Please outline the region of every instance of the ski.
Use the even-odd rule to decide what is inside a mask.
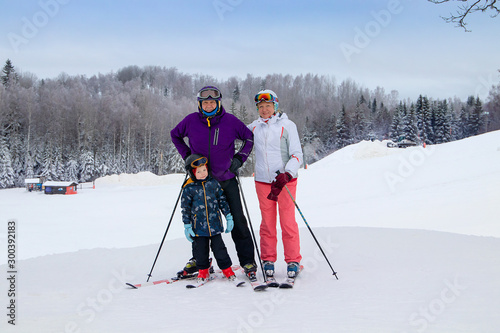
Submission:
[[[234,274],[233,276],[228,278],[228,280],[232,283],[237,287],[241,287],[242,286],[245,284],[245,281],[242,281],[238,279]]]
[[[266,285],[267,283],[268,287],[275,288],[279,287],[281,285],[277,281],[273,276],[267,276],[266,279]]]
[[[175,279],[161,279],[163,280],[152,281],[139,284],[126,283],[126,285],[132,288],[132,289],[136,289],[144,287],[156,285],[164,283],[166,284],[170,284],[179,281]]]
[[[136,289],[144,287],[157,285],[160,284],[169,284],[182,280],[186,280],[198,278],[197,277],[198,272],[194,272],[194,273],[182,275],[171,278],[163,279],[155,281],[146,282],[138,284],[129,283],[125,283],[126,285],[132,289]],[[232,267],[233,271],[238,271],[241,267],[238,265],[233,265]],[[223,273],[220,269],[215,271],[215,273]],[[213,272],[213,267],[210,267],[211,271],[212,274]]]
[[[303,269],[303,265],[300,265],[299,270],[296,275],[295,277],[287,277],[287,278],[284,283],[279,284],[279,288],[282,289],[290,289],[294,287],[295,280],[299,274]]]
[[[250,283],[254,291],[262,291],[267,289],[268,287],[267,283],[264,282],[264,283],[259,282],[256,277],[255,272],[251,272],[251,274],[245,274],[250,281]]]
[[[194,284],[190,284],[186,285],[186,288],[191,289],[197,288],[202,286],[206,284],[206,283],[215,279],[215,276],[209,276],[208,278],[204,280],[198,281]]]

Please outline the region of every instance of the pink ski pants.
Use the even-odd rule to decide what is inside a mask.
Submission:
[[[282,232],[282,238],[285,260],[287,263],[292,262],[300,263],[302,257],[300,254],[300,244],[298,224],[295,219],[295,206],[285,187],[279,195],[277,202],[267,199],[267,197],[271,190],[271,184],[260,182],[255,182],[256,190],[260,207],[262,219],[260,229],[260,243],[262,260],[276,262],[277,258],[277,205],[280,218],[280,224]],[[286,185],[295,199],[296,192],[297,180],[295,179]]]

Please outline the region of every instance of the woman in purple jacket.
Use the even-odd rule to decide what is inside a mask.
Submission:
[[[231,233],[240,263],[251,280],[255,276],[256,268],[254,256],[254,247],[251,234],[244,215],[237,181],[235,177],[237,171],[247,159],[253,147],[253,133],[235,116],[226,112],[221,103],[222,95],[218,88],[211,86],[201,88],[197,95],[198,105],[198,112],[191,113],[182,120],[171,132],[172,141],[185,161],[190,154],[199,154],[208,158],[208,167],[212,176],[220,183],[230,207],[230,210],[234,220],[234,227]],[[178,275],[184,275],[193,273],[197,271],[196,263],[193,257]],[[235,153],[235,140],[240,140],[244,143],[239,150]],[[186,136],[189,140],[189,147],[184,140]]]

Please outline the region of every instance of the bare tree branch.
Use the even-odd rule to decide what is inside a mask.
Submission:
[[[464,4],[458,6],[458,11],[454,14],[450,13],[450,16],[446,17],[441,17],[448,23],[453,22],[457,24],[457,27],[461,27],[467,32],[471,31],[467,29],[466,17],[470,14],[480,11],[481,12],[485,12],[488,10],[494,11],[491,17],[495,17],[500,14],[500,10],[497,4],[496,5],[497,0],[476,0],[472,1],[466,0],[427,0],[430,2],[436,4],[440,4],[452,1],[456,1],[464,3]]]

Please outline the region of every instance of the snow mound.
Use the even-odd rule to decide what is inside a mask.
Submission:
[[[102,184],[111,185],[136,186],[154,186],[170,184],[176,184],[183,181],[178,178],[182,178],[185,176],[181,174],[175,174],[160,176],[158,176],[148,171],[144,171],[136,174],[125,174],[116,175],[116,174],[96,179],[96,185],[104,185]]]

